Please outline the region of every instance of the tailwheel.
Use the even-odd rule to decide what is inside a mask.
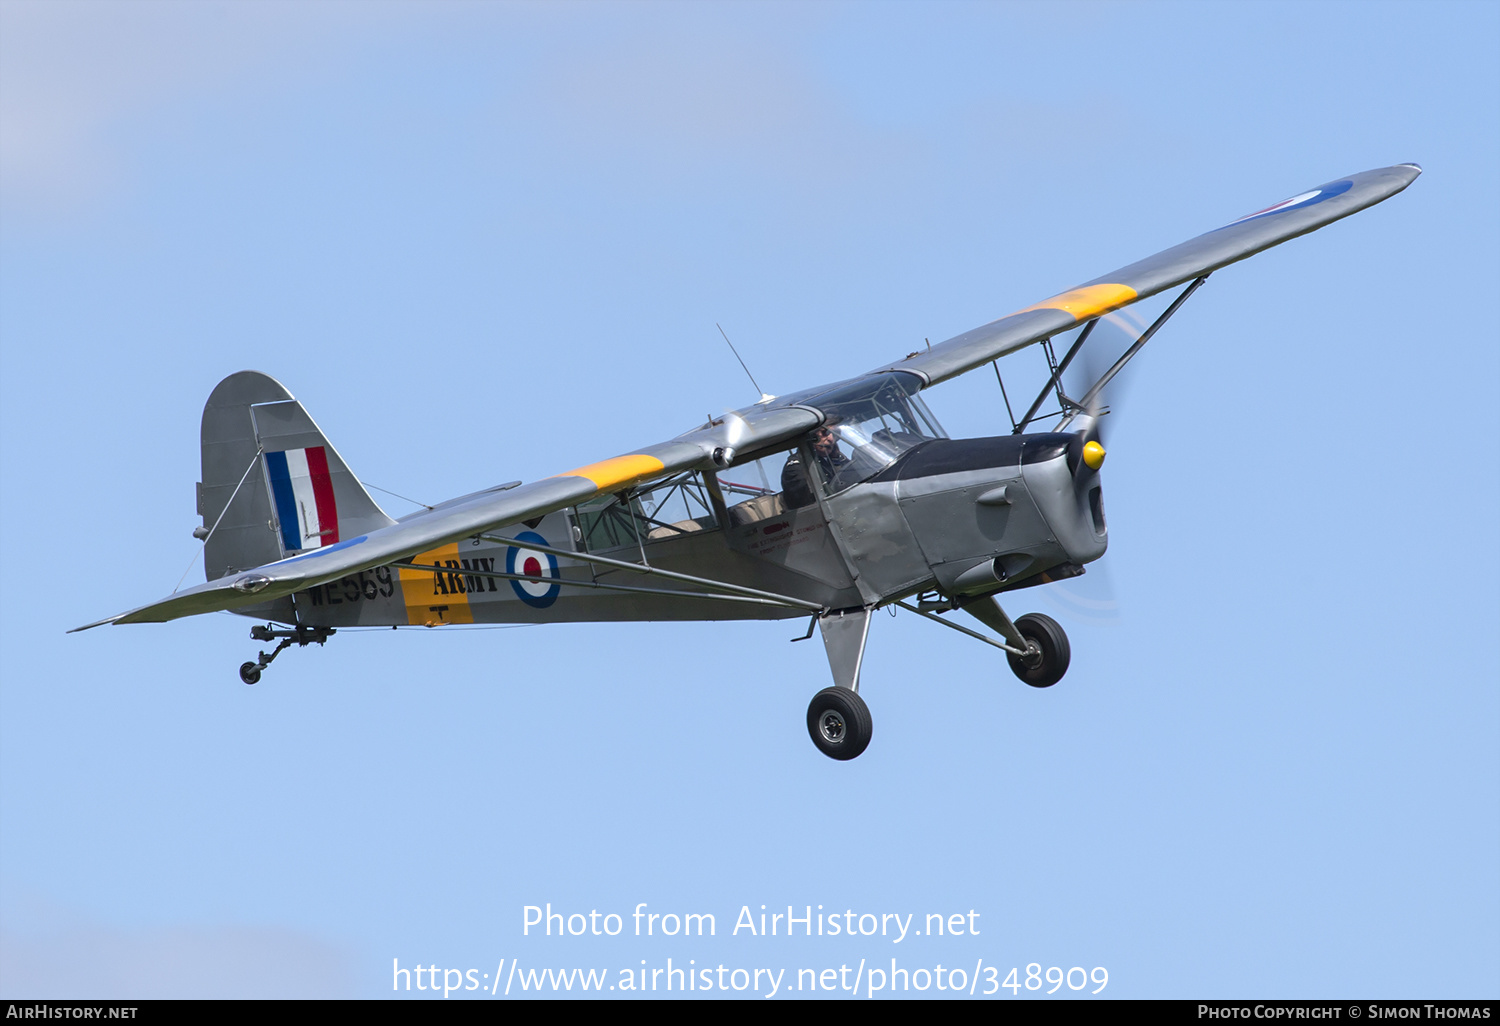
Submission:
[[[1070,658],[1070,646],[1065,632],[1055,620],[1043,614],[1031,613],[1019,617],[1015,622],[1016,629],[1027,640],[1027,653],[1023,655],[1010,654],[1007,659],[1013,671],[1024,683],[1037,688],[1050,687],[1062,678],[1068,669]]]
[[[302,648],[314,643],[323,645],[329,637],[336,633],[336,629],[331,627],[299,625],[289,629],[278,629],[270,624],[263,626],[257,625],[251,628],[251,639],[261,641],[279,640],[279,644],[269,654],[263,650],[259,652],[257,661],[242,663],[239,669],[239,677],[244,684],[251,685],[258,683],[264,670],[286,649],[294,644]]]
[[[866,749],[872,736],[872,717],[866,704],[856,691],[842,687],[829,687],[815,695],[808,708],[807,719],[808,730],[814,744],[822,753],[834,759],[842,761],[854,759]]]

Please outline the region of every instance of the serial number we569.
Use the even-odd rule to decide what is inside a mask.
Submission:
[[[363,571],[311,589],[306,592],[314,606],[342,604],[346,602],[372,601],[378,598],[389,598],[394,592],[394,583],[391,567],[383,566],[372,570]]]

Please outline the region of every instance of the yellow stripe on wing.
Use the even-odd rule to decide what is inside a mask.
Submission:
[[[1130,303],[1138,296],[1136,290],[1122,284],[1098,284],[1070,290],[1017,312],[1022,313],[1044,309],[1057,309],[1068,313],[1080,321],[1090,319]]]
[[[599,490],[604,491],[664,472],[665,465],[661,460],[645,455],[628,455],[614,458],[585,466],[556,476],[578,476],[591,481]]]

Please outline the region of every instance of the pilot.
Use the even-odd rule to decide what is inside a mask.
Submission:
[[[811,483],[802,465],[800,449],[790,454],[784,466],[781,480],[785,503],[788,508],[800,508],[812,505],[816,502]],[[814,460],[819,470],[823,483],[831,482],[839,469],[851,461],[838,448],[838,437],[832,429],[825,426],[814,430],[810,442]]]

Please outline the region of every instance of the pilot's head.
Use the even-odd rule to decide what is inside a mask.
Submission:
[[[829,455],[837,450],[837,436],[831,428],[825,426],[815,429],[812,435],[811,445],[815,453],[822,455]]]

